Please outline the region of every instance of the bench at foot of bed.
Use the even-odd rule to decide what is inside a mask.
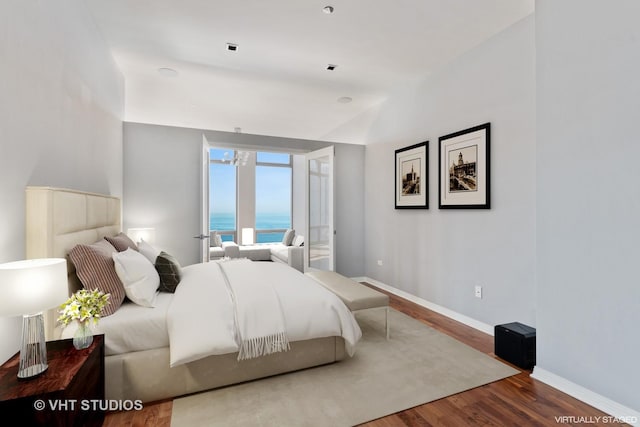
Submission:
[[[339,297],[352,312],[374,309],[385,309],[385,319],[386,337],[388,340],[390,334],[389,319],[389,297],[385,294],[353,280],[333,271],[308,271],[305,274],[312,278],[331,291]]]

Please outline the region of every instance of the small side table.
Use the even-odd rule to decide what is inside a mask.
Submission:
[[[17,379],[19,354],[15,355],[0,367],[0,414],[15,414],[21,426],[101,426],[106,412],[100,408],[105,404],[104,335],[95,335],[91,346],[82,350],[76,350],[70,339],[47,342],[48,369],[42,374],[30,379]]]

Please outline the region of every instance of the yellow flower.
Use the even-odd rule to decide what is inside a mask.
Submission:
[[[88,290],[84,289],[76,292],[64,303],[60,305],[59,309],[60,315],[57,320],[64,325],[68,325],[71,321],[76,320],[81,322],[90,319],[97,323],[103,309],[109,302],[110,294],[105,294],[97,289],[93,290]]]

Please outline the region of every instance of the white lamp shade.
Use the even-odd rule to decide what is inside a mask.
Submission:
[[[127,234],[136,244],[143,240],[148,243],[151,244],[155,243],[155,228],[130,228],[127,230]]]
[[[59,258],[38,259],[26,260],[0,264],[0,306],[0,316],[15,316],[35,314],[52,308],[65,302],[68,298],[67,263],[65,259]]]
[[[252,228],[243,228],[242,231],[242,245],[252,245],[254,242],[254,229]]]

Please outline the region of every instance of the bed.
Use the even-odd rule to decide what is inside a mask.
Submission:
[[[337,362],[351,355],[361,334],[354,317],[347,308],[333,305],[338,298],[331,293],[321,294],[303,274],[283,264],[241,260],[221,261],[182,267],[182,279],[173,293],[158,292],[152,308],[141,306],[126,298],[114,313],[101,319],[95,332],[105,334],[106,399],[137,400],[151,402],[306,368]],[[26,240],[27,258],[59,257],[68,259],[69,294],[83,287],[69,255],[76,246],[90,245],[122,234],[120,199],[111,196],[50,187],[27,187],[26,192]],[[247,327],[256,321],[251,299],[256,298],[247,286],[247,277],[257,275],[274,283],[275,294],[267,293],[260,298],[271,302],[255,311],[269,320],[268,304],[281,304],[281,315],[276,317],[286,332],[285,342],[275,350],[256,353],[254,340],[245,339],[253,329]],[[48,340],[69,337],[73,330],[56,324],[57,310],[51,310],[45,314],[45,333]],[[235,319],[218,318],[218,312],[230,311],[227,305],[219,305],[227,293],[235,304]],[[236,347],[230,339],[220,344],[213,338],[226,332],[224,322],[238,326],[233,331]],[[305,299],[324,300],[312,310],[296,307]],[[215,275],[222,287],[214,290],[204,286]],[[310,296],[295,299],[296,287],[310,292]],[[337,316],[327,324],[312,323],[322,317]],[[193,312],[205,312],[206,316],[190,317]],[[301,317],[305,311],[314,312],[313,316]],[[321,306],[331,307],[327,312],[318,311]],[[275,343],[283,335],[274,334]]]

